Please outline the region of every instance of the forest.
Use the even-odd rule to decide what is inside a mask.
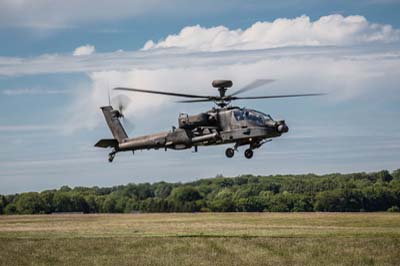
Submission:
[[[341,174],[337,173],[322,175],[309,174],[303,175],[275,175],[263,176],[245,175],[234,177],[225,177],[221,176],[184,183],[172,183],[162,182],[152,183],[130,184],[111,187],[73,187],[63,186],[58,189],[6,195],[0,195],[0,214],[42,214],[72,212],[92,213],[185,212],[310,212],[314,211],[331,212],[361,212],[390,211],[395,212],[400,210],[400,168],[392,172],[386,170],[370,173],[362,173]]]

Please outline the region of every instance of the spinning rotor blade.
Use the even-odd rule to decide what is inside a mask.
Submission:
[[[275,81],[274,79],[258,79],[256,80],[255,80],[249,84],[242,88],[229,95],[229,96],[233,96],[250,90],[260,87],[266,84],[271,83]]]
[[[325,95],[325,93],[309,93],[307,94],[300,94],[284,95],[280,95],[262,96],[258,96],[240,97],[231,97],[230,100],[234,100],[249,99],[262,99],[279,98],[297,97],[314,96]]]
[[[121,94],[112,98],[111,101],[112,103],[120,113],[121,114],[122,122],[125,128],[128,132],[133,131],[135,127],[133,122],[132,122],[128,119],[125,117],[124,112],[130,104],[131,103],[131,99],[128,96]]]
[[[208,102],[217,100],[219,99],[214,99],[208,98],[210,99],[201,99],[193,100],[189,100],[175,101],[178,103],[189,103],[204,102]]]
[[[197,98],[209,98],[213,96],[206,96],[198,95],[186,94],[170,92],[156,91],[152,90],[148,90],[133,88],[118,87],[113,89],[116,90],[129,91],[136,92],[149,93],[153,94],[157,94],[173,96],[178,97]]]
[[[111,101],[116,108],[117,109],[118,109],[120,113],[124,113],[122,112],[127,109],[131,102],[130,98],[128,96],[124,95],[120,94],[122,95],[118,95],[112,98]]]
[[[275,80],[269,79],[258,79],[249,84],[230,95],[224,96],[212,96],[204,95],[186,94],[180,93],[159,91],[139,89],[135,88],[131,88],[119,87],[113,89],[115,90],[146,93],[164,95],[178,97],[193,98],[195,99],[176,101],[179,103],[186,103],[209,102],[214,102],[220,107],[228,106],[230,102],[234,100],[251,99],[264,99],[281,98],[296,97],[313,96],[324,95],[324,93],[318,93],[296,94],[279,95],[261,96],[254,96],[242,97],[234,96],[240,93],[257,88],[266,84],[273,82]],[[125,108],[125,104],[120,104],[119,108],[121,112]]]

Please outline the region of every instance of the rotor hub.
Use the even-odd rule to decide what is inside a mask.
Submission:
[[[215,101],[215,102],[218,106],[223,107],[229,104],[229,101],[226,101],[225,96],[226,98],[226,92],[228,88],[232,87],[233,83],[231,80],[215,80],[211,83],[213,87],[218,89],[220,96]]]

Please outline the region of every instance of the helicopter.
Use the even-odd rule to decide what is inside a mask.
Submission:
[[[241,97],[237,95],[275,81],[270,79],[258,79],[230,94],[225,93],[234,83],[230,80],[212,80],[212,86],[218,90],[219,94],[215,96],[188,94],[121,87],[114,88],[114,90],[128,92],[157,94],[178,97],[188,98],[190,99],[177,101],[183,103],[215,102],[216,107],[200,114],[190,115],[186,113],[180,113],[178,119],[178,127],[173,126],[171,130],[143,136],[129,138],[120,120],[124,118],[123,111],[125,105],[120,103],[118,109],[114,109],[111,105],[100,107],[110,130],[114,138],[110,139],[100,139],[94,147],[107,148],[112,148],[107,161],[112,162],[118,152],[130,151],[134,152],[138,150],[161,149],[185,150],[193,148],[196,153],[199,146],[204,146],[228,144],[234,144],[225,150],[226,157],[232,158],[240,146],[249,146],[244,152],[244,157],[250,160],[253,156],[253,151],[261,147],[267,142],[288,132],[289,128],[284,120],[274,120],[270,115],[254,109],[231,106],[230,102],[238,100],[268,99],[279,98],[313,96],[323,95],[323,93],[315,93]]]

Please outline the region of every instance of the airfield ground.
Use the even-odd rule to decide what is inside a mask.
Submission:
[[[400,214],[396,213],[195,213],[191,214],[82,214],[48,215],[0,216],[0,265],[228,265],[400,265]]]

